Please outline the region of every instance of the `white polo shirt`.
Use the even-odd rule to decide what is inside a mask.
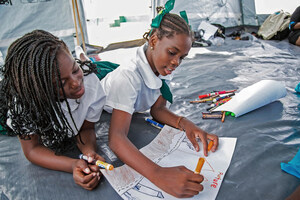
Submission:
[[[99,79],[94,73],[84,76],[84,81],[85,91],[84,95],[79,99],[75,100],[76,99],[67,99],[68,103],[69,103],[72,115],[78,129],[79,131],[85,120],[91,122],[96,122],[100,119],[105,103],[106,97]],[[64,114],[73,130],[77,136],[78,132],[75,127],[68,110],[66,102],[64,100],[61,104]]]
[[[136,57],[132,59],[127,63],[122,64],[115,70],[106,75],[101,81],[104,91],[107,96],[106,100],[106,104],[104,108],[106,111],[111,112],[113,108],[127,112],[132,115],[135,112],[142,112],[150,109],[152,105],[156,102],[158,98],[161,94],[160,89],[162,85],[161,79],[155,75],[150,66],[146,58],[145,53],[147,45],[143,45],[137,49]]]

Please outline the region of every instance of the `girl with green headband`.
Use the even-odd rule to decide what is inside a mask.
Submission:
[[[133,113],[145,111],[150,109],[150,114],[159,122],[185,131],[187,136],[197,151],[199,151],[199,145],[196,140],[198,137],[202,141],[205,155],[207,156],[207,139],[212,140],[214,144],[212,151],[216,151],[218,144],[218,138],[216,135],[207,133],[198,127],[192,122],[186,118],[175,114],[166,107],[167,100],[172,101],[172,96],[168,89],[168,86],[162,81],[161,77],[170,75],[179,66],[183,59],[187,56],[192,45],[193,37],[189,26],[183,18],[178,15],[165,12],[161,12],[164,16],[159,16],[161,19],[158,26],[151,29],[151,32],[144,35],[149,42],[138,48],[136,56],[125,65],[121,65],[115,70],[107,75],[100,81],[108,98],[104,109],[112,114],[109,132],[109,143],[110,147],[121,160],[166,192],[176,197],[188,198],[196,195],[204,189],[201,183],[204,180],[202,175],[196,174],[192,171],[182,166],[172,167],[161,167],[142,154],[131,142],[127,137]]]

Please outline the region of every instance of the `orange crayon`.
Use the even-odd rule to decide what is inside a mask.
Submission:
[[[213,145],[213,141],[211,140],[208,145],[208,153],[210,151]]]
[[[226,113],[224,110],[222,113],[222,117],[221,122],[223,123],[225,121],[225,117]]]
[[[194,173],[196,174],[200,174],[202,168],[204,164],[205,160],[204,158],[200,157],[199,159]]]

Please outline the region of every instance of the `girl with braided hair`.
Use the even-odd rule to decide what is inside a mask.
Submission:
[[[152,21],[152,28],[150,32],[144,35],[149,42],[138,48],[135,58],[130,61],[127,65],[121,65],[115,70],[106,75],[106,77],[100,81],[107,96],[106,103],[104,109],[112,113],[109,134],[109,146],[122,161],[134,169],[164,191],[176,197],[186,198],[196,195],[204,189],[201,183],[204,180],[202,175],[196,174],[183,166],[163,168],[158,165],[142,154],[131,142],[127,137],[133,112],[142,112],[150,109],[150,115],[161,123],[169,125],[180,129],[185,130],[187,136],[197,151],[199,151],[199,145],[196,140],[197,137],[202,141],[205,155],[207,156],[207,139],[213,140],[214,144],[212,151],[216,151],[218,144],[218,138],[216,135],[207,133],[198,127],[192,122],[186,118],[175,114],[166,107],[166,100],[172,101],[171,94],[161,77],[171,74],[180,64],[183,59],[187,56],[192,45],[193,38],[189,26],[183,18],[175,14],[167,13],[167,8]]]
[[[65,43],[50,33],[42,30],[36,30],[26,34],[12,43],[9,48],[2,71],[2,79],[0,87],[0,105],[1,109],[0,118],[1,125],[5,127],[9,135],[18,135],[24,154],[29,161],[44,168],[72,173],[75,182],[87,190],[91,190],[97,186],[101,175],[99,171],[99,167],[91,164],[93,159],[104,160],[101,156],[96,153],[96,137],[94,127],[94,123],[98,121],[102,112],[105,101],[105,96],[99,80],[93,72],[94,70],[92,66],[88,67],[73,58]],[[78,149],[89,158],[89,163],[79,159],[75,159],[62,155],[62,153],[72,149],[76,144]]]

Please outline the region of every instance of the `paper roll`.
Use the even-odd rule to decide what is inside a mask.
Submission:
[[[213,111],[227,111],[235,113],[235,117],[238,117],[249,112],[268,104],[277,100],[285,96],[286,96],[287,92],[285,86],[281,83],[277,81],[271,80],[262,80],[242,90],[234,96],[231,100],[215,109]]]

